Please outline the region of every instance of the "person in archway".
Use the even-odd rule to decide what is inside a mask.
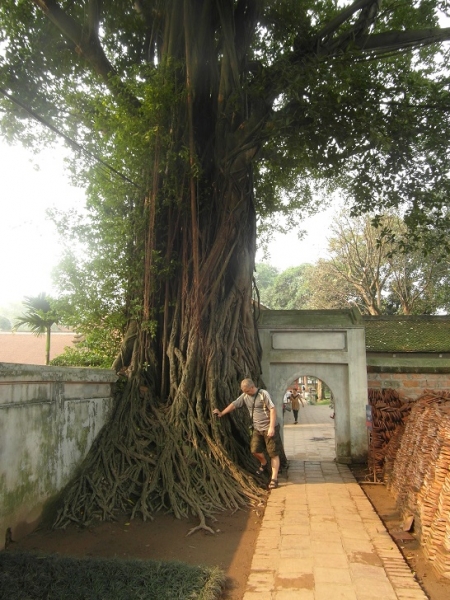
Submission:
[[[276,408],[269,394],[266,390],[256,387],[252,379],[244,379],[241,383],[242,394],[222,411],[214,408],[213,413],[220,417],[246,405],[252,419],[253,430],[250,447],[252,454],[256,457],[260,464],[255,474],[261,476],[268,472],[268,465],[265,455],[265,450],[270,457],[271,477],[268,488],[273,489],[278,488],[278,474],[280,467],[280,456],[284,453],[277,417]]]
[[[304,402],[302,397],[299,391],[298,387],[295,386],[292,391],[290,398],[290,400],[294,417],[294,424],[298,424],[298,415],[300,406],[300,402],[303,408],[304,406]]]

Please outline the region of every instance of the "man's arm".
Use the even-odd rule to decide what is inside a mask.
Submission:
[[[235,410],[236,408],[236,406],[232,403],[231,403],[222,411],[221,411],[218,409],[217,408],[213,410],[213,414],[218,415],[216,416],[221,417]]]
[[[277,415],[275,406],[270,409],[269,417],[270,419],[269,427],[267,435],[270,437],[274,436],[275,431],[276,421]]]

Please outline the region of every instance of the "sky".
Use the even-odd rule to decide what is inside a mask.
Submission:
[[[21,302],[25,296],[35,296],[42,292],[52,295],[51,272],[60,260],[61,250],[55,227],[45,214],[48,208],[57,207],[61,209],[84,205],[84,191],[71,186],[64,173],[63,154],[61,150],[47,150],[35,156],[18,145],[13,147],[0,142],[0,271],[1,275],[0,292],[0,306],[14,302]]]
[[[263,255],[262,250],[258,250],[256,256],[256,262],[266,262],[276,267],[281,271],[285,270],[290,267],[297,266],[304,263],[314,263],[320,258],[327,258],[328,233],[331,223],[338,210],[335,206],[331,207],[311,217],[308,217],[298,223],[298,230],[291,231],[286,234],[276,234],[273,241],[269,246],[269,255],[266,259]],[[303,230],[307,233],[302,235]]]
[[[47,209],[55,207],[61,210],[83,207],[85,199],[84,190],[70,185],[68,174],[64,171],[64,150],[44,150],[37,156],[20,146],[10,146],[0,140],[0,179],[1,183],[0,210],[0,307],[17,302],[22,302],[25,296],[35,296],[43,292],[50,295],[57,294],[52,285],[51,272],[61,259],[61,249],[55,227],[46,214]],[[265,261],[281,270],[307,262],[315,262],[318,258],[326,257],[326,231],[336,210],[331,209],[299,223],[299,229],[307,229],[308,235],[300,241],[297,232],[277,236],[269,246],[270,258]],[[262,254],[258,251],[256,261],[263,262]]]

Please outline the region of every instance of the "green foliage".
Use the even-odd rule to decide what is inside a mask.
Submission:
[[[425,229],[449,226],[445,200],[449,190],[446,141],[450,134],[448,78],[444,69],[448,50],[435,47],[400,54],[386,41],[387,57],[381,42],[377,52],[360,53],[359,38],[365,35],[436,27],[442,2],[430,1],[400,3],[378,13],[374,3],[336,23],[342,8],[334,3],[285,0],[265,4],[253,19],[243,23],[240,44],[244,45],[244,28],[253,26],[252,43],[241,66],[242,92],[250,117],[265,115],[266,124],[255,130],[258,159],[255,165],[256,204],[261,232],[269,236],[274,227],[285,227],[299,216],[299,210],[316,210],[313,190],[345,186],[354,198],[354,211],[381,209],[405,204],[407,219],[418,235],[425,235]],[[178,118],[176,104],[185,98],[185,89],[180,83],[183,42],[174,43],[171,62],[161,60],[165,50],[153,27],[164,26],[165,12],[154,2],[147,3],[145,10],[120,1],[100,12],[104,65],[75,49],[76,25],[88,18],[83,3],[61,2],[62,9],[73,22],[73,32],[66,32],[56,18],[53,25],[35,4],[5,0],[0,9],[3,50],[0,66],[0,84],[95,155],[126,176],[129,181],[115,177],[103,165],[78,155],[72,167],[77,181],[88,186],[91,207],[113,200],[129,218],[136,203],[136,190],[148,186],[143,165],[150,162],[156,134],[167,147],[165,174],[173,196],[177,188],[176,174],[186,155],[186,141],[164,138]],[[213,98],[218,89],[220,65],[228,39],[213,4],[209,2],[195,15],[199,45],[206,40],[195,64],[194,82],[203,118],[202,129],[213,116],[202,104],[205,92]],[[32,142],[53,135],[29,125],[24,111],[4,100],[5,113],[0,125],[5,136]],[[160,17],[149,32],[147,20],[154,10]],[[238,104],[234,91],[230,95],[230,111]],[[321,39],[320,31],[331,28]],[[432,62],[436,53],[442,61]]]
[[[276,232],[297,223],[300,217],[317,211],[334,189],[346,189],[353,215],[401,207],[409,232],[395,241],[404,250],[420,246],[425,254],[439,248],[444,259],[448,253],[450,216],[446,205],[450,190],[448,143],[450,135],[450,82],[446,69],[449,48],[430,44],[443,3],[436,0],[396,4],[381,12],[375,1],[345,15],[339,3],[278,0],[241,13],[240,2],[233,5],[234,41],[230,37],[225,14],[212,1],[191,10],[196,36],[190,56],[195,156],[191,156],[186,121],[186,45],[184,35],[165,38],[171,18],[171,2],[164,8],[151,0],[145,7],[119,2],[96,13],[85,10],[85,3],[60,2],[61,14],[49,5],[52,22],[35,3],[5,0],[0,7],[1,54],[0,83],[2,89],[78,144],[70,167],[75,182],[87,188],[87,206],[84,215],[52,213],[68,249],[55,275],[66,322],[84,333],[100,323],[110,331],[124,331],[130,320],[142,316],[143,302],[145,240],[150,222],[149,191],[155,189],[155,239],[152,260],[152,292],[157,299],[148,320],[155,334],[168,280],[182,277],[183,254],[170,230],[174,210],[183,215],[189,210],[184,192],[189,176],[196,177],[199,224],[214,237],[209,215],[219,213],[222,205],[214,195],[214,174],[230,170],[230,156],[242,155],[252,166],[253,197],[261,246]],[[323,286],[323,295],[308,296],[307,285],[284,281],[267,297],[267,284],[255,273],[262,301],[282,307],[341,303],[339,297],[329,291],[323,273],[314,278]],[[7,139],[18,139],[37,148],[54,137],[49,129],[36,127],[25,110],[6,97],[1,100],[0,128]],[[361,305],[361,293],[345,289],[344,296]],[[412,43],[402,42],[398,31],[412,34]],[[395,310],[393,298],[382,300]],[[175,2],[172,9],[182,11],[182,3]],[[414,30],[428,30],[415,39]]]
[[[56,366],[73,367],[86,367],[107,369],[111,368],[114,358],[109,357],[109,358],[90,350],[89,348],[82,348],[78,346],[77,348],[65,348],[64,352],[54,359],[50,361],[50,365]]]
[[[75,342],[75,347],[66,347],[63,353],[59,355],[50,362],[51,365],[60,366],[87,367],[92,367],[110,369],[119,351],[122,336],[120,330],[115,330],[105,322],[101,327],[96,327],[92,329],[84,336],[80,336],[80,341]]]
[[[268,288],[272,286],[275,280],[279,273],[279,270],[271,265],[266,263],[257,263],[255,266],[255,276],[254,274],[255,283],[259,291],[261,297],[264,296]]]
[[[310,264],[304,264],[297,267],[291,267],[276,276],[271,285],[264,290],[264,294],[261,294],[261,301],[271,309],[292,310],[299,310],[308,308],[311,291],[309,281],[309,273],[312,267]]]

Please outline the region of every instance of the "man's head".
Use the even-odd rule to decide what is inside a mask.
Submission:
[[[253,380],[249,379],[245,379],[241,381],[241,391],[245,393],[248,393],[255,388],[255,384],[254,384]]]

